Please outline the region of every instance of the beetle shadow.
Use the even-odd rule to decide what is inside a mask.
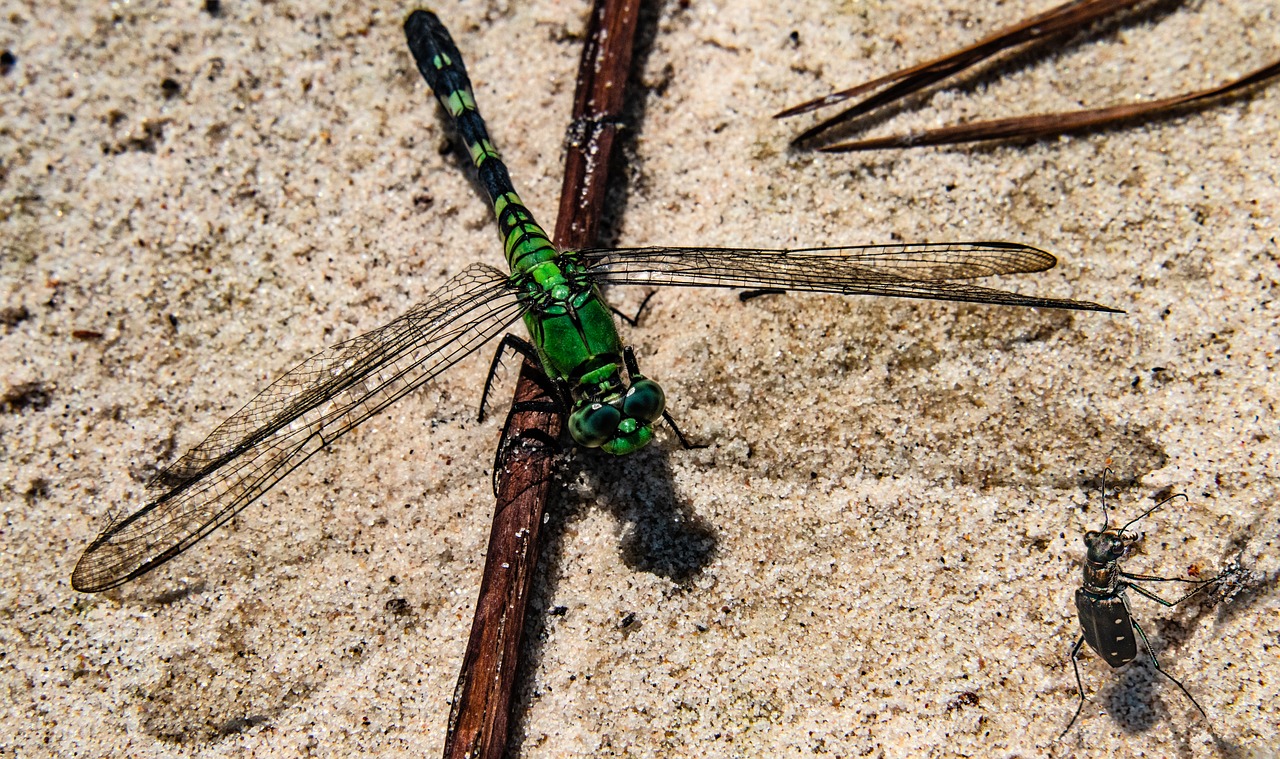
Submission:
[[[1205,597],[1187,599],[1193,604],[1182,613],[1147,622],[1143,629],[1153,638],[1150,652],[1139,642],[1139,657],[1114,677],[1101,698],[1109,715],[1128,734],[1144,733],[1160,721],[1170,719],[1170,699],[1182,700],[1191,719],[1206,720],[1171,678],[1177,678],[1194,696],[1197,686],[1183,675],[1169,668],[1170,651],[1181,648],[1193,638],[1197,621],[1219,609],[1214,626],[1221,624],[1275,593],[1277,576],[1240,569],[1241,578],[1233,583],[1230,596],[1225,598],[1212,592]],[[1217,748],[1224,756],[1243,756],[1243,749],[1218,735],[1210,712],[1205,727],[1213,738]],[[1151,651],[1160,662],[1168,677],[1151,665]]]
[[[1259,603],[1273,598],[1280,589],[1280,569],[1267,572],[1256,570],[1250,565],[1259,558],[1259,550],[1248,551],[1251,545],[1271,545],[1280,535],[1271,527],[1274,523],[1274,509],[1265,509],[1259,511],[1253,522],[1230,540],[1231,550],[1223,562],[1223,575],[1231,575],[1214,590],[1211,604],[1205,604],[1196,612],[1203,615],[1216,608],[1215,627],[1229,624]],[[1246,560],[1246,553],[1254,553],[1252,560]]]
[[[1121,671],[1110,677],[1110,684],[1105,687],[1101,700],[1108,715],[1126,734],[1135,735],[1147,732],[1159,722],[1169,717],[1169,709],[1164,700],[1173,696],[1160,689],[1164,686],[1173,690],[1179,698],[1185,698],[1176,686],[1152,667],[1144,650],[1141,658],[1123,667]],[[1194,713],[1194,707],[1188,703],[1187,707]],[[1156,658],[1160,658],[1159,650]]]
[[[1158,723],[1171,719],[1170,699],[1181,699],[1185,705],[1185,712],[1190,720],[1199,720],[1212,738],[1218,754],[1229,759],[1241,759],[1256,756],[1251,750],[1219,735],[1212,720],[1212,713],[1207,721],[1168,678],[1156,671],[1146,657],[1127,666],[1121,676],[1112,678],[1112,682],[1101,699],[1109,716],[1128,735],[1138,735],[1146,732]],[[1190,732],[1199,728],[1188,722],[1188,732],[1171,731],[1187,750],[1181,753],[1191,754]]]

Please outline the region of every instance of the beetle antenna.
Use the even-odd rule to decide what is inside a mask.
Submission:
[[[1122,527],[1121,532],[1125,531],[1133,524],[1154,512],[1173,500],[1180,497],[1185,500],[1189,500],[1185,493],[1178,493],[1170,496],[1136,517]]]
[[[1102,477],[1102,509],[1104,518],[1104,522],[1101,531],[1106,532],[1109,521],[1109,517],[1106,503],[1107,481],[1107,476],[1112,473],[1109,467],[1104,469]]]

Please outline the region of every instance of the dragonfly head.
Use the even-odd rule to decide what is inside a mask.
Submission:
[[[579,445],[593,448],[598,447],[610,454],[625,455],[644,447],[654,436],[652,424],[662,417],[665,406],[665,394],[656,381],[637,376],[630,386],[608,396],[592,400],[584,399],[577,404],[569,417],[568,423],[570,434]]]

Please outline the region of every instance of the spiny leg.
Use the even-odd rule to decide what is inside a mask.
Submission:
[[[541,365],[536,349],[529,342],[510,334],[505,334],[496,350],[483,388],[477,421],[482,423],[485,419],[488,400],[494,380],[507,350],[514,352],[528,359],[536,365]],[[549,393],[561,403],[554,408],[558,412],[563,413],[564,409],[563,399],[557,389]],[[522,406],[522,410],[544,410],[535,406]]]
[[[696,444],[692,443],[686,438],[677,425],[673,417],[668,411],[663,410],[663,418],[676,435],[683,448],[687,450],[704,449],[710,446],[707,444]]]
[[[1209,720],[1207,714],[1183,684],[1166,671],[1161,668],[1155,655],[1147,636],[1137,621],[1133,619],[1133,625],[1147,650],[1152,664],[1156,671],[1163,675],[1176,685],[1196,708],[1207,723]]]
[[[1071,651],[1070,656],[1077,684],[1079,699],[1077,709],[1065,729],[1060,735],[1058,740],[1062,740],[1067,734],[1077,720],[1081,713],[1086,700],[1081,677],[1079,670],[1077,656],[1085,641],[1083,633],[1076,642]]]
[[[623,356],[624,364],[628,372],[633,378],[640,375],[640,371],[638,366],[638,362],[635,356],[634,351],[630,346],[623,347]]]
[[[519,401],[511,404],[507,411],[507,421],[503,422],[501,435],[493,454],[493,494],[498,495],[498,475],[512,448],[521,445],[532,448],[537,445],[552,454],[560,453],[561,445],[551,436],[538,429],[528,429],[517,435],[511,435],[511,427],[518,413],[557,413],[562,416],[566,413],[561,389],[541,371],[535,349],[528,343],[512,334],[508,334],[503,337],[493,357],[493,364],[489,364],[489,376],[485,380],[484,396],[480,402],[481,422],[483,418],[485,402],[492,387],[494,375],[502,361],[502,353],[508,348],[530,360],[538,369],[524,373],[551,401]]]
[[[1167,577],[1121,572],[1122,576],[1128,579],[1143,581],[1170,582],[1181,582],[1193,584],[1213,582],[1217,580],[1219,576],[1203,579],[1197,579],[1177,577]]]
[[[493,454],[493,494],[498,496],[499,484],[498,478],[502,471],[503,462],[511,458],[511,449],[520,445],[528,449],[540,448],[550,457],[562,452],[562,448],[557,439],[538,429],[527,429],[516,435],[511,435],[511,427],[516,418],[517,413],[536,412],[553,413],[564,413],[557,402],[526,401],[519,403],[511,403],[511,409],[507,413],[507,421],[502,424],[502,433]],[[527,375],[545,394],[554,396],[554,384],[539,370]]]
[[[517,445],[521,445],[531,448],[540,447],[549,455],[555,455],[563,452],[563,446],[558,440],[540,430],[533,429],[524,431],[516,436],[507,436],[506,431],[510,426],[509,422],[504,428],[504,436],[497,450],[494,461],[494,484],[496,490],[497,484],[497,478],[502,461],[508,452]],[[518,412],[513,409],[512,415]]]

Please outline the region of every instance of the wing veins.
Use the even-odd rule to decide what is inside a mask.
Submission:
[[[220,526],[320,449],[439,374],[514,322],[525,309],[507,276],[493,267],[473,265],[405,314],[381,328],[332,347],[304,361],[267,388],[157,478],[162,484],[147,487],[154,497],[132,514],[115,516],[85,552],[73,573],[73,585],[82,590],[104,590],[137,576],[174,557]]]
[[[821,293],[874,295],[1023,306],[1108,311],[1115,309],[1084,301],[1033,297],[957,281],[989,276],[1045,271],[1057,263],[1052,255],[1038,249],[1014,243],[981,243],[910,244],[781,250],[745,248],[668,248],[590,249],[581,251],[599,282],[620,285],[685,286],[788,290]]]

